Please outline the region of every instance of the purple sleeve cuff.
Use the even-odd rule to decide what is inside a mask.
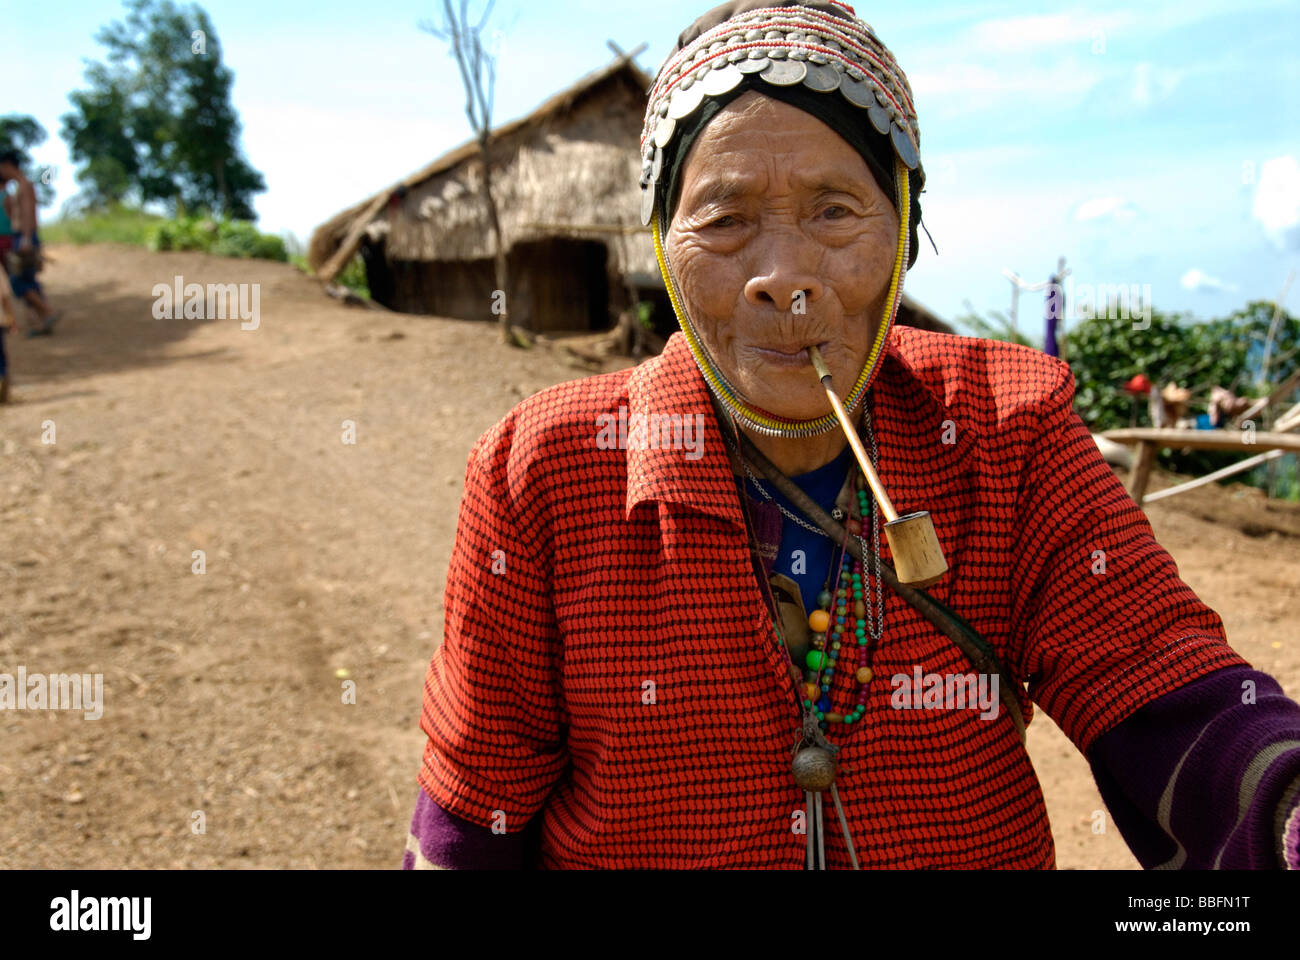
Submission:
[[[496,832],[458,817],[438,805],[421,789],[418,795],[403,861],[403,869],[480,870],[519,870],[528,867],[530,835],[528,831],[513,834]]]
[[[1290,813],[1285,819],[1282,831],[1282,839],[1283,853],[1289,870],[1300,870],[1300,798],[1296,798],[1296,794],[1300,792],[1300,780],[1290,788],[1295,804]]]
[[[1300,868],[1300,705],[1285,696],[1274,678],[1246,667],[1232,667],[1212,673],[1150,703],[1097,740],[1088,757],[1099,788],[1115,822],[1136,857],[1146,869],[1263,869]]]

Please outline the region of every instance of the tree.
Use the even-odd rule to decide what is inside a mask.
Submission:
[[[496,1],[488,0],[483,14],[476,24],[470,24],[469,0],[460,0],[459,11],[454,10],[451,0],[443,0],[443,20],[441,26],[425,20],[420,25],[422,30],[449,44],[451,54],[457,63],[466,95],[466,114],[479,146],[483,183],[483,200],[494,243],[496,294],[493,299],[494,309],[499,310],[503,342],[517,346],[527,346],[527,342],[514,329],[511,323],[506,292],[508,288],[507,261],[497,205],[492,190],[491,166],[492,124],[497,59],[487,51],[482,36]]]
[[[11,114],[0,117],[0,151],[14,150],[19,156],[20,164],[25,172],[34,182],[38,205],[47,206],[53,202],[54,194],[51,177],[43,175],[45,171],[32,168],[33,160],[30,150],[45,142],[48,138],[47,132],[35,118],[26,115]]]
[[[230,98],[234,75],[223,63],[220,42],[207,12],[195,4],[183,9],[169,0],[126,0],[127,16],[104,27],[95,37],[107,50],[107,63],[90,62],[85,73],[88,88],[69,95],[74,109],[63,117],[63,130],[84,191],[82,202],[93,207],[122,202],[164,203],[175,213],[195,208],[238,219],[255,219],[251,199],[266,189],[263,177],[245,160],[239,143],[241,126]]]

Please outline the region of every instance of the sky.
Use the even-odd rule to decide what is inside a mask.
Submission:
[[[1075,289],[1141,288],[1154,308],[1207,318],[1226,315],[1253,299],[1275,300],[1300,264],[1300,0],[1243,0],[1068,4],[931,0],[856,4],[906,72],[914,91],[928,182],[921,206],[938,255],[923,234],[921,258],[906,280],[907,292],[943,317],[1010,309],[1009,269],[1030,283],[1046,281],[1064,255]],[[208,0],[208,10],[235,78],[233,101],[242,119],[244,151],[268,184],[255,203],[262,229],[304,239],[334,213],[401,179],[470,136],[457,70],[441,44],[417,26],[437,14],[436,0]],[[710,0],[499,0],[492,21],[500,33],[496,122],[526,114],[546,97],[610,60],[609,39],[626,49],[649,44],[639,63],[652,75],[682,29],[707,9]],[[58,207],[78,190],[60,131],[69,92],[82,87],[85,61],[103,57],[94,33],[123,12],[112,0],[64,0],[40,13],[28,2],[1,0],[0,59],[4,66],[0,113],[32,114],[51,135],[33,157],[53,169]],[[1024,293],[1020,301],[1021,329],[1039,334],[1042,294]],[[1284,304],[1300,312],[1299,282]]]

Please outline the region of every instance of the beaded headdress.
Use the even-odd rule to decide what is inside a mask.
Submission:
[[[863,372],[844,403],[851,412],[861,403],[873,378],[902,297],[903,275],[915,260],[919,206],[916,199],[925,181],[919,157],[919,135],[911,88],[893,56],[848,4],[825,0],[763,4],[741,1],[712,10],[683,35],[678,47],[661,68],[650,93],[642,136],[642,222],[652,227],[658,263],[687,343],[709,386],[737,419],[763,434],[790,438],[818,436],[837,427],[834,415],[811,421],[790,421],[752,406],[735,390],[703,347],[685,310],[662,240],[669,224],[672,182],[686,145],[709,110],[749,89],[782,99],[822,117],[835,116],[832,126],[864,155],[878,180],[882,178],[880,154],[893,160],[889,175],[900,220],[897,254],[885,312]],[[849,130],[838,117],[862,118]]]

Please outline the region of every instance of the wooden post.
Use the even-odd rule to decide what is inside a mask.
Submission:
[[[1146,492],[1157,451],[1157,445],[1149,440],[1139,443],[1138,455],[1131,474],[1129,493],[1140,508],[1143,504]]]
[[[356,218],[344,239],[336,251],[315,275],[324,284],[328,285],[345,268],[360,246],[363,235],[370,224],[388,202],[390,193],[381,193],[374,198],[369,206]]]

